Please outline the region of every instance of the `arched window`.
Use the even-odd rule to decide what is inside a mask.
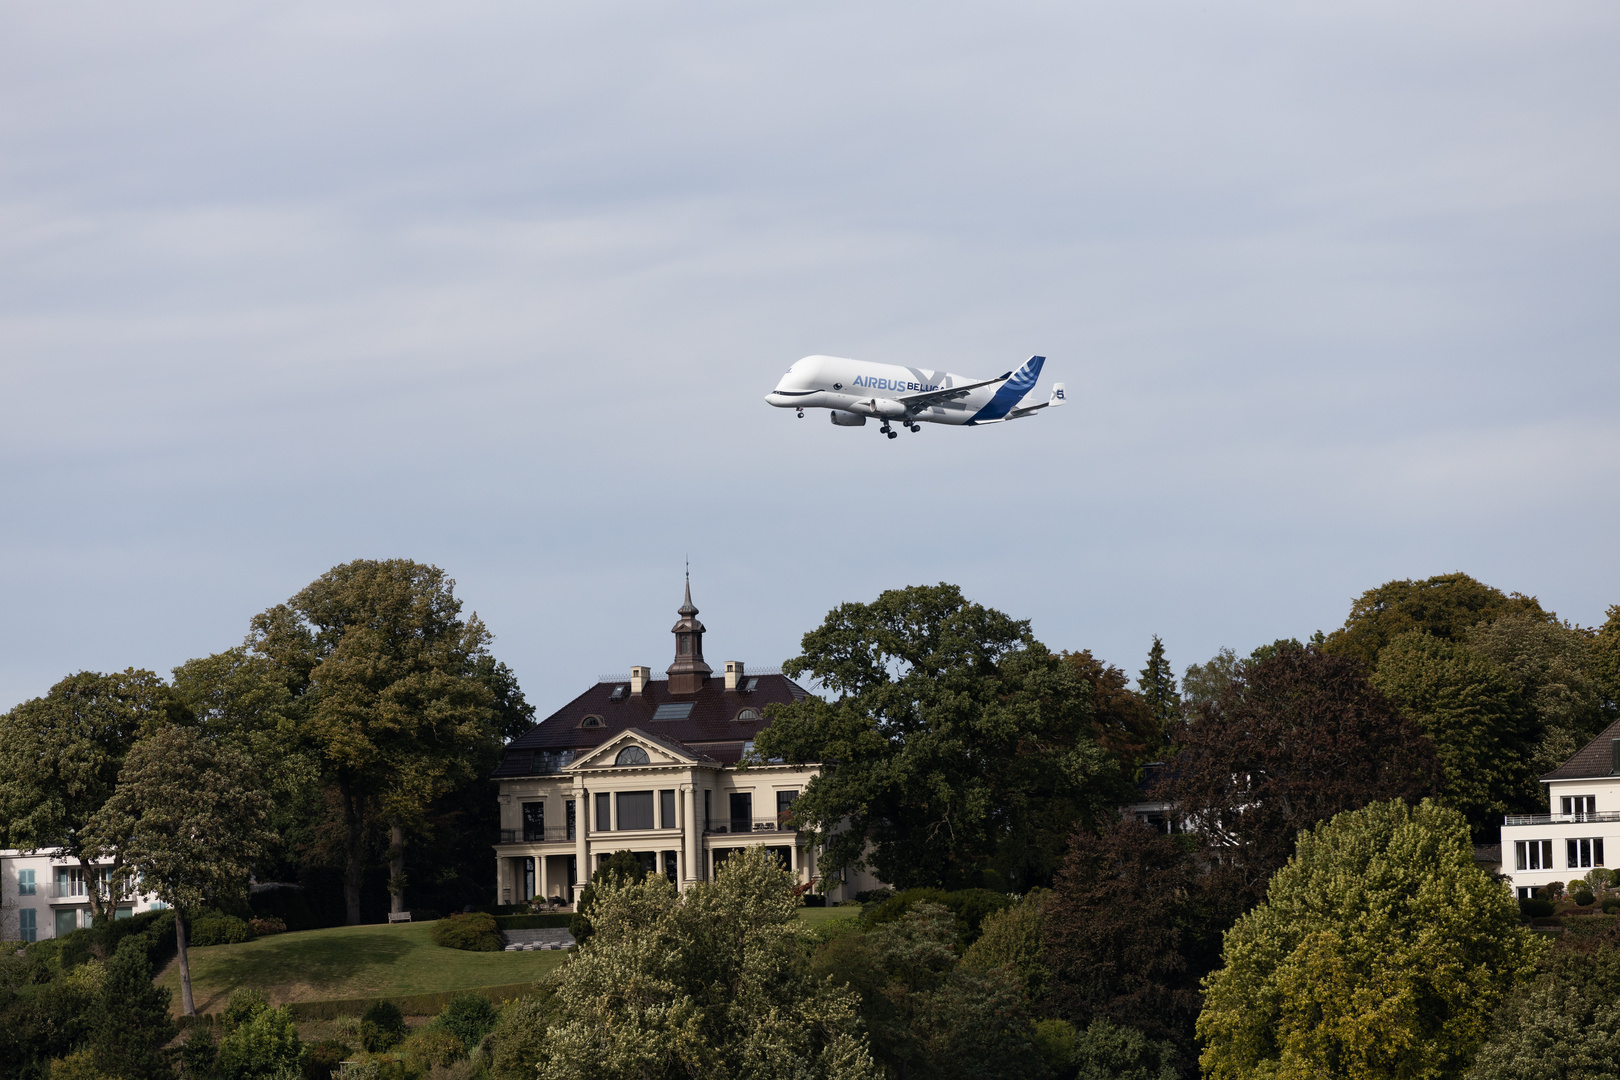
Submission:
[[[646,765],[651,762],[646,751],[641,747],[632,745],[624,747],[618,754],[615,760],[615,765],[623,766]]]
[[[738,713],[736,718],[738,722],[749,723],[758,721],[760,717],[756,710],[749,708],[745,708]]]
[[[585,728],[599,728],[603,726],[603,721],[601,717],[596,715],[587,715],[581,720],[580,727]]]

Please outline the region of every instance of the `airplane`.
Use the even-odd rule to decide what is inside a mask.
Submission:
[[[1049,400],[1028,407],[1018,404],[1034,387],[1046,357],[1033,356],[1020,368],[993,379],[975,380],[944,372],[882,364],[814,354],[796,361],[765,400],[775,407],[795,409],[802,420],[805,408],[827,408],[834,426],[863,427],[869,416],[881,420],[880,432],[893,440],[892,420],[918,433],[921,422],[961,426],[976,426],[1033,416],[1040,410],[1065,404],[1064,383],[1055,383]]]

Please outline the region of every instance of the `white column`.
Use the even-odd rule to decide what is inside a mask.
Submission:
[[[536,853],[537,862],[538,894],[542,899],[549,899],[547,868],[547,857],[543,854]]]
[[[694,784],[684,785],[684,821],[682,822],[685,853],[681,875],[683,883],[683,888],[699,880],[700,869],[701,827],[696,808],[696,789]]]
[[[589,793],[585,787],[583,775],[575,778],[576,826],[576,855],[577,865],[576,880],[573,887],[573,900],[577,903],[585,885],[590,880],[589,847],[588,837],[591,809],[588,802]]]
[[[497,904],[508,904],[512,902],[511,887],[512,867],[510,857],[500,856],[497,860]]]

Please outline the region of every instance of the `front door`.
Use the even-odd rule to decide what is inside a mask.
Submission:
[[[729,795],[730,809],[730,832],[734,834],[741,833],[750,833],[752,829],[752,792],[734,792]]]

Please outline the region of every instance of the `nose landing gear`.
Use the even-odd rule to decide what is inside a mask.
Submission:
[[[804,410],[800,407],[797,411],[797,418],[803,419],[805,416]]]

